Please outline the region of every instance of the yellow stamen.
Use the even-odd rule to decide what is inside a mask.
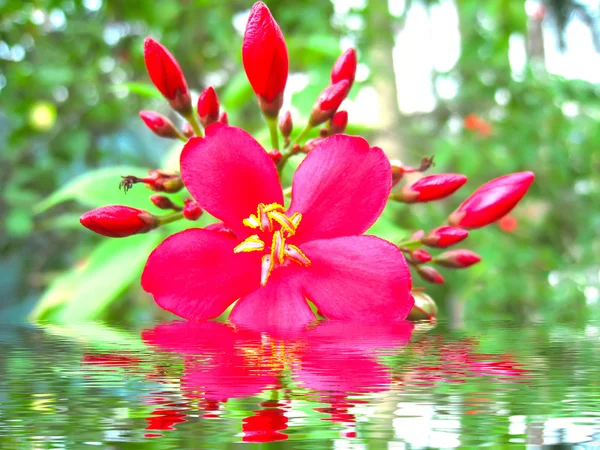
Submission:
[[[250,215],[247,219],[243,219],[243,224],[247,227],[254,229],[259,228],[260,224],[258,217],[254,215]]]
[[[234,248],[234,253],[245,253],[249,252],[262,251],[265,249],[265,245],[263,241],[256,234],[249,237],[241,243]]]
[[[275,259],[269,254],[262,256],[261,265],[261,286],[265,286],[274,268]]]
[[[278,211],[272,211],[268,213],[269,217],[281,225],[281,227],[291,235],[295,235],[296,227],[292,221],[285,214]]]
[[[308,257],[296,246],[291,244],[285,244],[285,256],[292,261],[304,267],[310,267],[312,263]]]

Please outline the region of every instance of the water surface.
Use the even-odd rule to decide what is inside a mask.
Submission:
[[[541,324],[522,328],[505,322],[486,323],[475,329],[450,331],[444,324],[390,327],[350,326],[326,322],[301,333],[273,329],[268,333],[237,329],[226,324],[171,322],[131,330],[94,322],[69,326],[3,324],[0,329],[0,449],[37,448],[142,448],[147,449],[230,448],[237,443],[270,443],[268,448],[345,449],[463,448],[484,445],[520,448],[562,444],[563,448],[597,448],[600,444],[600,327],[596,322],[576,327]]]

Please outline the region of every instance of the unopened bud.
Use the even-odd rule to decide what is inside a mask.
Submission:
[[[85,227],[98,234],[109,237],[125,237],[137,234],[145,233],[154,228],[158,225],[156,217],[146,211],[122,205],[113,205],[95,209],[82,215],[79,222]]]
[[[187,220],[194,221],[199,219],[203,212],[197,202],[190,198],[184,199],[185,205],[183,209],[183,215]]]
[[[332,118],[342,102],[346,97],[349,91],[350,85],[347,80],[342,80],[329,86],[319,95],[311,113],[309,120],[309,124],[313,127],[321,124]]]
[[[479,228],[494,222],[507,214],[514,208],[527,192],[535,177],[534,172],[520,172],[503,176],[490,181],[481,186],[450,215],[448,220],[450,225],[468,228]]]
[[[226,124],[229,124],[227,111],[222,110],[219,116],[219,122]]]
[[[150,111],[140,111],[139,115],[149,129],[155,134],[161,137],[175,139],[181,138],[181,135],[173,123],[166,117],[156,112]]]
[[[331,120],[329,126],[329,134],[332,135],[342,133],[344,132],[347,126],[348,122],[348,112],[343,110],[344,111],[339,111],[335,113],[335,114]]]
[[[195,136],[195,133],[191,124],[185,121],[182,127],[182,131],[185,137],[188,138]]]
[[[289,61],[287,46],[280,28],[265,4],[259,1],[254,4],[250,12],[243,39],[242,58],[245,71],[249,81],[256,95],[261,109],[266,116],[276,118],[283,102],[283,93],[287,82]]]
[[[182,208],[174,204],[171,199],[165,196],[159,195],[151,195],[150,198],[151,202],[157,207],[164,210],[173,210],[180,211]]]
[[[461,228],[449,226],[441,226],[429,232],[428,235],[420,239],[423,244],[431,247],[440,248],[444,248],[452,246],[468,237],[468,231]]]
[[[432,260],[432,256],[426,250],[422,249],[418,249],[412,250],[409,254],[413,261],[418,264],[426,263]]]
[[[290,111],[286,111],[281,117],[279,121],[279,129],[282,135],[285,139],[289,138],[293,130],[293,123]]]
[[[430,266],[420,265],[416,266],[416,270],[419,275],[424,281],[435,284],[443,284],[445,280],[439,272],[434,268]]]
[[[405,171],[405,167],[403,166],[401,161],[397,160],[390,160],[390,163],[392,171],[392,186],[394,186],[398,184],[402,179],[404,175]]]
[[[147,70],[152,81],[157,88],[161,93],[169,102],[172,108],[183,116],[189,115],[192,111],[191,98],[186,81],[180,66],[171,53],[161,44],[148,36],[144,43],[144,57]]]
[[[457,249],[445,252],[437,256],[434,260],[435,263],[449,268],[467,268],[481,261],[481,257],[475,253],[471,251],[463,249]]]
[[[275,149],[274,149],[267,153],[275,164],[278,164],[281,159],[282,159],[282,155],[281,152]]]
[[[198,114],[201,124],[205,127],[212,123],[218,121],[220,105],[216,92],[212,86],[209,86],[203,90],[199,96],[197,106]]]
[[[331,72],[331,83],[334,84],[342,80],[347,80],[349,83],[349,89],[352,85],[354,80],[357,67],[357,58],[355,49],[349,48],[336,60]]]
[[[409,320],[429,320],[433,319],[437,316],[438,310],[437,306],[433,299],[428,295],[421,291],[412,291],[411,293],[414,299],[414,305],[409,314],[407,318]]]
[[[460,174],[437,174],[425,176],[411,185],[404,186],[401,192],[395,194],[395,199],[407,203],[436,201],[450,196],[466,183],[467,177]]]
[[[119,186],[121,188],[126,192],[133,187],[134,184],[141,183],[145,183],[146,187],[154,191],[160,192],[175,193],[182,189],[184,186],[180,175],[168,173],[161,170],[149,170],[149,177],[141,178],[133,176],[124,176]]]

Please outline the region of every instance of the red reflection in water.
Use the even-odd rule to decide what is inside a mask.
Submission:
[[[390,369],[376,360],[378,351],[403,346],[409,342],[413,326],[407,322],[399,322],[393,325],[355,324],[324,322],[312,328],[283,333],[281,329],[267,330],[251,330],[214,322],[184,322],[179,321],[157,326],[142,333],[142,340],[160,357],[155,360],[144,361],[112,354],[89,354],[84,356],[82,363],[112,367],[133,368],[151,381],[170,385],[179,381],[179,391],[187,400],[187,404],[178,404],[169,399],[174,392],[158,392],[146,402],[157,406],[147,419],[147,431],[174,430],[176,425],[187,421],[185,412],[194,402],[203,413],[202,418],[219,418],[220,405],[232,398],[247,398],[268,389],[280,392],[279,396],[285,399],[291,391],[287,383],[290,371],[301,387],[317,394],[321,404],[329,405],[314,410],[328,416],[324,420],[345,425],[342,436],[350,438],[357,436],[354,428],[356,419],[351,410],[356,404],[364,402],[359,396],[389,389],[391,381]],[[282,432],[288,428],[288,400],[261,403],[261,408],[242,421],[242,440],[249,442],[270,442],[288,439],[287,434]],[[147,433],[146,437],[160,437],[162,433]],[[153,367],[149,374],[148,364]]]

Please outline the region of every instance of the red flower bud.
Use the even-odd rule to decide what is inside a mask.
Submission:
[[[426,250],[422,249],[416,249],[412,251],[411,250],[410,255],[415,262],[418,263],[424,263],[428,262],[432,260],[432,256]]]
[[[509,214],[499,219],[498,223],[498,227],[503,231],[508,233],[512,233],[518,229],[518,220],[513,216]]]
[[[172,122],[166,117],[156,112],[150,111],[140,111],[139,114],[140,117],[152,132],[161,137],[176,139],[183,137],[181,135]]]
[[[343,80],[331,85],[321,92],[314,106],[309,119],[310,125],[314,127],[332,118],[342,102],[346,97],[349,91],[350,84],[347,80]]]
[[[290,111],[286,111],[279,121],[279,129],[283,137],[287,139],[291,134],[293,130],[293,123]]]
[[[451,214],[448,220],[450,225],[468,228],[480,228],[494,222],[509,213],[523,197],[532,183],[535,177],[534,172],[520,172],[503,176],[490,181],[480,187]]]
[[[228,119],[228,115],[226,111],[221,111],[220,115],[219,116],[219,122],[226,124],[230,123],[229,122]]]
[[[141,178],[134,176],[124,176],[119,186],[121,188],[126,192],[133,187],[134,184],[141,183],[145,183],[146,187],[154,191],[161,192],[173,193],[177,192],[183,188],[183,183],[180,175],[167,173],[161,170],[149,170],[149,177]]]
[[[416,268],[417,272],[422,279],[430,283],[437,284],[443,284],[445,281],[441,274],[434,268],[430,266],[418,265]]]
[[[98,234],[109,237],[124,237],[147,232],[158,225],[157,219],[153,215],[146,211],[122,205],[113,205],[95,209],[82,215],[79,222],[85,227]]]
[[[267,153],[275,164],[280,163],[278,162],[282,159],[282,155],[281,152],[275,149],[274,149]]]
[[[150,198],[151,202],[157,207],[161,209],[168,210],[173,210],[180,211],[182,208],[174,204],[170,198],[160,195],[151,195]]]
[[[243,65],[250,83],[258,99],[260,107],[264,114],[270,117],[276,117],[283,100],[283,93],[286,85],[288,74],[288,50],[282,32],[265,4],[259,1],[254,4],[251,10],[244,34],[242,52]]]
[[[186,122],[185,121],[182,127],[182,131],[185,137],[188,138],[193,137],[195,134],[193,128],[190,123]]]
[[[184,199],[185,205],[183,209],[183,215],[187,220],[194,221],[199,219],[203,212],[197,202],[190,198]]]
[[[153,83],[161,93],[169,102],[172,108],[183,116],[189,115],[192,111],[191,98],[183,73],[178,63],[171,53],[162,45],[149,37],[144,41],[144,55],[146,67]]]
[[[449,268],[466,268],[477,263],[481,260],[481,257],[475,253],[471,251],[463,249],[458,249],[445,252],[437,256],[434,260],[435,263]]]
[[[333,117],[330,122],[329,127],[329,133],[330,135],[342,133],[344,132],[348,123],[348,115],[347,111],[338,111]]]
[[[421,238],[421,242],[429,247],[442,248],[448,247],[460,242],[468,237],[468,231],[461,228],[448,226],[442,226],[430,231],[427,236]]]
[[[197,105],[198,113],[201,124],[205,127],[219,120],[219,112],[220,106],[218,97],[215,90],[212,86],[208,86],[199,96]]]
[[[331,72],[331,83],[334,84],[342,80],[347,80],[349,83],[349,88],[352,86],[355,76],[357,65],[356,51],[352,48],[348,48],[336,61]]]
[[[460,174],[438,174],[425,176],[409,186],[408,185],[403,188],[398,200],[408,203],[421,202],[426,202],[438,200],[445,198],[451,195],[466,183],[467,177]]]

